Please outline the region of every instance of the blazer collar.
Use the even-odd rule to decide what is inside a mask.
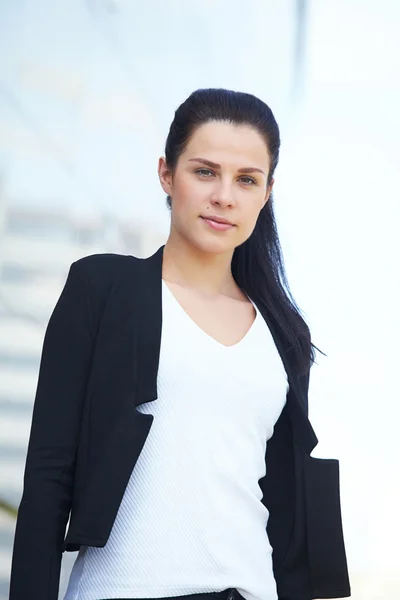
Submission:
[[[159,363],[162,323],[162,269],[164,244],[152,256],[139,260],[139,281],[137,281],[135,294],[139,310],[138,335],[136,341],[138,345],[138,351],[137,355],[139,359],[135,405],[137,406],[145,402],[157,400],[157,376]],[[280,331],[278,325],[262,308],[258,307],[270,330],[283,363],[288,377],[289,387],[287,398],[287,409],[290,414],[294,436],[305,452],[310,453],[318,442],[304,407],[307,402],[307,398],[301,398],[302,394],[307,393],[302,390],[297,378],[294,373],[290,358],[290,351]]]

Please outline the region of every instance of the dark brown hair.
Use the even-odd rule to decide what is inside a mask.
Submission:
[[[254,229],[249,238],[234,250],[231,266],[233,277],[241,289],[278,324],[286,339],[298,376],[306,374],[315,359],[315,349],[322,353],[311,341],[310,331],[291,293],[287,279],[274,213],[274,201],[272,193],[268,201],[261,210]],[[252,94],[217,88],[195,90],[177,109],[166,140],[165,153],[167,166],[173,174],[179,158],[197,127],[211,121],[222,121],[239,125],[244,124],[253,127],[264,139],[268,149],[270,160],[270,169],[267,182],[270,184],[279,159],[280,139],[279,127],[270,108],[261,100]],[[167,205],[171,210],[171,197],[167,195]]]

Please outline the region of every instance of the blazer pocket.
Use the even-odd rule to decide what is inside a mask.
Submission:
[[[340,496],[339,463],[338,459],[324,459],[307,456],[304,463],[304,474],[307,534],[309,557],[310,573],[314,597],[323,598],[335,597],[331,595],[333,591],[337,593],[337,597],[346,597],[350,595],[350,588],[344,542],[342,522]]]

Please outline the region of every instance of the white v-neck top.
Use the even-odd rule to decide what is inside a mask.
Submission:
[[[248,332],[236,345],[225,346],[203,331],[183,309],[164,280],[162,280],[162,329],[156,400],[138,405],[137,410],[154,416],[151,429],[129,480],[107,544],[102,548],[82,547],[73,567],[65,600],[93,600],[117,598],[159,598],[236,588],[248,600],[278,600],[272,565],[272,552],[266,529],[269,513],[261,501],[262,493],[258,482],[266,473],[265,453],[267,441],[284,406],[289,386],[285,369],[269,329],[254,303],[256,317]]]

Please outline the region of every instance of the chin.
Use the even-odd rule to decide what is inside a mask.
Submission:
[[[219,240],[216,236],[204,235],[190,236],[190,243],[198,250],[206,254],[220,254],[231,253],[235,250],[236,245],[232,239],[223,239],[223,236]]]

